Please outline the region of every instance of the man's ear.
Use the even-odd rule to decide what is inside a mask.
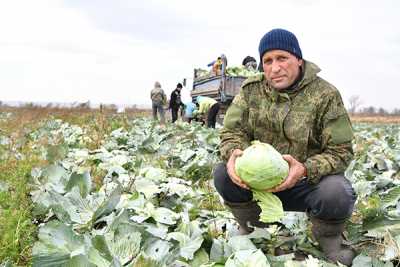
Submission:
[[[299,64],[300,68],[302,66],[304,62],[303,63],[303,59],[300,59],[298,60]]]

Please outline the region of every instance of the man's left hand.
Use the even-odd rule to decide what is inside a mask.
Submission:
[[[300,162],[290,155],[282,155],[283,159],[287,161],[289,165],[289,171],[288,175],[284,181],[279,185],[273,188],[268,190],[268,192],[278,192],[286,190],[291,188],[300,180],[305,176],[306,176],[306,169],[304,165]]]

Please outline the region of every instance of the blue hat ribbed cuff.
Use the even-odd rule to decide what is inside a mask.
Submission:
[[[297,39],[295,35],[287,30],[281,29],[274,29],[264,35],[260,41],[259,48],[260,60],[266,52],[273,50],[283,50],[288,52],[296,56],[297,58],[302,59],[302,53]]]

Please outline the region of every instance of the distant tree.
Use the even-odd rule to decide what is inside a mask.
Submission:
[[[32,109],[33,108],[37,108],[37,104],[36,106],[33,102],[27,102],[23,104],[22,107],[25,108]]]
[[[105,107],[108,109],[113,111],[117,111],[118,110],[118,106],[115,104],[109,104]]]
[[[362,109],[361,113],[369,115],[373,115],[376,114],[376,110],[375,107],[371,106],[367,107],[366,107]]]
[[[90,109],[90,101],[86,101],[88,102],[79,103],[79,105],[77,107],[81,109]]]
[[[394,115],[400,115],[400,109],[399,108],[395,108],[392,112],[391,114]]]
[[[352,95],[349,99],[350,109],[349,107],[349,111],[352,115],[353,114],[357,112],[357,110],[362,103],[362,102],[359,95]]]
[[[387,115],[388,113],[385,109],[381,107],[381,108],[378,109],[377,113],[380,115]]]
[[[99,106],[100,112],[116,112],[118,110],[118,106],[115,104],[100,104],[100,108]]]

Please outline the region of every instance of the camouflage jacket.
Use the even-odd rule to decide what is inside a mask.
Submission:
[[[165,104],[166,102],[166,96],[163,89],[161,88],[157,88],[157,87],[151,90],[151,92],[150,97],[151,95],[151,99],[153,103],[154,104]]]
[[[268,85],[263,74],[249,78],[243,84],[239,93],[234,99],[226,114],[224,121],[224,126],[221,131],[221,142],[220,149],[222,158],[226,161],[234,149],[238,148],[242,150],[249,146],[252,140],[257,140],[271,144],[282,154],[290,154],[306,166],[308,182],[317,183],[322,176],[342,172],[346,169],[353,156],[352,145],[353,133],[350,120],[341,98],[340,94],[336,88],[316,75],[320,70],[315,64],[305,61],[303,68],[304,76],[294,89],[279,92]]]

